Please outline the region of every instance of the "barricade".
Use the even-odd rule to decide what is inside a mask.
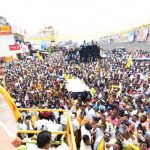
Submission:
[[[65,137],[66,137],[68,146],[70,147],[70,150],[77,150],[76,145],[74,134],[72,127],[72,125],[70,115],[68,112],[69,111],[64,110],[50,109],[40,109],[24,108],[18,108],[19,111],[27,111],[27,112],[31,111],[46,112],[63,112],[67,114],[67,127],[66,131],[49,131],[53,134],[62,134],[64,138]],[[37,134],[41,131],[26,130],[18,130],[18,133],[25,134]],[[56,142],[57,141],[53,141],[53,143],[58,143],[60,142],[61,145],[61,141],[58,142],[58,141]],[[30,143],[30,141],[27,142]]]

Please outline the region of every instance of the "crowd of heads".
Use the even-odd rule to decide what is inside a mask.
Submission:
[[[93,62],[89,61],[85,63],[80,62],[80,60],[76,61],[66,62],[62,52],[53,53],[41,61],[36,58],[34,59],[26,59],[16,62],[14,62],[5,68],[5,73],[6,87],[8,91],[15,100],[17,106],[25,108],[60,109],[67,109],[72,117],[72,123],[76,138],[77,147],[80,147],[80,150],[88,149],[101,150],[102,140],[105,144],[104,147],[116,150],[122,150],[123,148],[130,149],[136,149],[147,150],[150,146],[150,79],[149,77],[150,63],[145,61],[134,61],[130,69],[125,67],[130,52],[111,51],[107,51],[107,58],[103,59],[98,59]],[[89,86],[91,94],[88,94],[84,99],[79,95],[74,100],[71,96],[72,93],[68,92],[65,85],[67,80],[72,78],[80,78],[85,84]],[[57,114],[57,115],[51,112],[47,113],[38,113],[38,119],[46,119],[61,124],[60,117],[62,113]],[[24,116],[23,121],[32,119],[32,114],[28,114]],[[149,57],[150,53],[139,53],[144,57]],[[139,52],[135,52],[132,57],[138,57]]]

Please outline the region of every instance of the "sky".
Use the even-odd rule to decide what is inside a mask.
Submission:
[[[39,29],[50,25],[54,26],[58,34],[63,34],[67,35],[67,34],[87,36],[91,35],[96,36],[102,35],[113,32],[121,31],[137,26],[141,24],[150,23],[150,11],[149,7],[150,5],[150,0],[0,0],[0,16],[6,17],[9,22],[14,25],[17,25],[26,29],[27,29],[28,34],[32,34],[36,33]]]

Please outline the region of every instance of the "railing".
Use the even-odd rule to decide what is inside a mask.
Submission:
[[[19,111],[27,111],[27,112],[31,111],[46,112],[63,112],[67,114],[67,120],[68,118],[67,126],[67,130],[65,131],[51,131],[52,134],[61,134],[67,137],[67,143],[70,148],[70,150],[77,150],[76,145],[74,134],[71,121],[70,114],[69,115],[68,111],[64,110],[50,109],[34,109],[30,108],[32,109],[28,108],[18,108]],[[25,134],[37,134],[41,131],[26,130],[18,130],[18,133]]]

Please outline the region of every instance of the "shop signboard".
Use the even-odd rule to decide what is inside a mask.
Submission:
[[[148,33],[148,29],[142,29],[137,32],[137,37],[136,41],[146,41]]]
[[[4,61],[7,63],[12,62],[13,61],[13,57],[11,56],[7,57],[4,57]]]
[[[135,32],[133,31],[129,32],[128,33],[128,42],[133,42],[135,37]]]
[[[0,25],[0,35],[7,35],[12,34],[11,27],[10,26],[6,26],[2,25],[1,27]]]
[[[20,45],[16,44],[14,45],[9,45],[10,52],[11,51],[21,50],[20,49]]]

